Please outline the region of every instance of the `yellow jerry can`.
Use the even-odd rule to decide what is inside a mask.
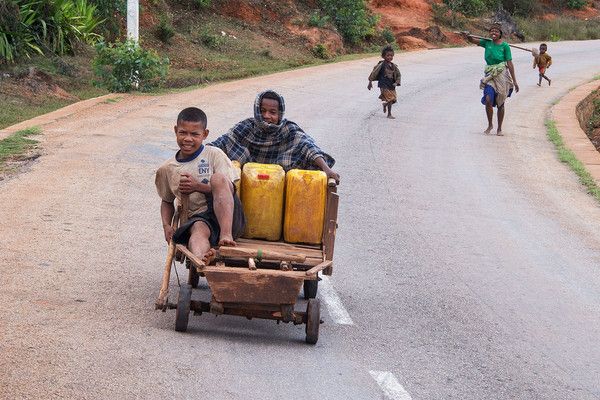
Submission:
[[[322,240],[322,236],[325,213],[325,208],[327,189],[327,176],[323,171],[301,170],[295,169],[287,172],[286,179],[286,186],[284,232],[284,240],[293,243],[319,244]]]
[[[235,160],[233,162],[232,160],[232,165],[236,172],[236,176],[240,177],[238,180],[234,181],[234,185],[236,189],[236,192],[238,196],[241,200],[241,194],[240,190],[241,190],[241,165],[239,161]]]
[[[282,167],[278,165],[253,163],[247,163],[243,166],[241,184],[241,199],[246,219],[246,228],[244,237],[249,238],[263,239],[275,241],[280,239],[283,219],[283,202],[285,179],[285,173]]]

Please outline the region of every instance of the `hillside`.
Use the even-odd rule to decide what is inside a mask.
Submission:
[[[154,50],[170,59],[170,70],[166,84],[166,88],[179,88],[222,80],[234,79],[328,61],[343,54],[378,51],[387,41],[394,41],[401,50],[461,45],[463,40],[452,32],[459,28],[482,32],[489,23],[490,15],[468,19],[456,12],[451,20],[443,14],[444,6],[440,0],[371,0],[366,3],[371,13],[378,16],[376,29],[359,42],[351,44],[343,39],[330,18],[318,9],[322,0],[187,0],[181,1],[159,0],[140,0],[140,33],[143,46]],[[82,99],[102,94],[107,92],[92,86],[91,61],[95,54],[93,49],[85,45],[76,45],[73,54],[61,57],[34,57],[16,64],[0,63],[0,101],[5,105],[0,112],[0,128]],[[600,6],[597,1],[578,11],[555,9],[546,0],[536,12],[544,20],[552,20],[558,14],[571,15],[583,19],[598,18]],[[125,30],[123,14],[116,14],[110,21],[121,33]],[[457,17],[460,24],[451,26]],[[519,40],[514,36],[508,35],[510,40]]]

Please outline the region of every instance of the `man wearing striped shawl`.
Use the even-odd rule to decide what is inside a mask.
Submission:
[[[253,162],[269,164],[278,164],[286,171],[296,168],[301,169],[321,169],[330,177],[339,182],[340,176],[332,170],[335,160],[317,146],[313,138],[308,135],[295,123],[284,118],[285,104],[283,97],[272,90],[267,90],[257,95],[254,105],[254,117],[246,119],[238,123],[227,132],[209,145],[221,148],[230,159],[239,161],[242,165],[248,162]]]

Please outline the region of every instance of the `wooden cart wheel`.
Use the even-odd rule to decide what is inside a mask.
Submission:
[[[306,337],[305,341],[309,344],[316,344],[318,340],[320,320],[320,303],[318,299],[309,299],[307,307],[306,315],[307,319],[306,324]]]
[[[303,288],[304,294],[304,298],[307,299],[312,299],[316,298],[318,289],[318,280],[306,280],[305,279]]]
[[[192,288],[196,288],[198,287],[199,279],[200,275],[199,275],[195,266],[188,260],[187,263],[187,268],[189,269],[188,278],[188,283]]]
[[[178,297],[176,313],[176,319],[175,330],[181,332],[186,332],[189,318],[192,290],[192,286],[184,284],[180,287]]]

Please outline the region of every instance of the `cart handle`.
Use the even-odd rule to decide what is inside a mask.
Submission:
[[[329,260],[326,260],[306,271],[304,275],[309,276],[319,272],[333,265],[333,261]]]

